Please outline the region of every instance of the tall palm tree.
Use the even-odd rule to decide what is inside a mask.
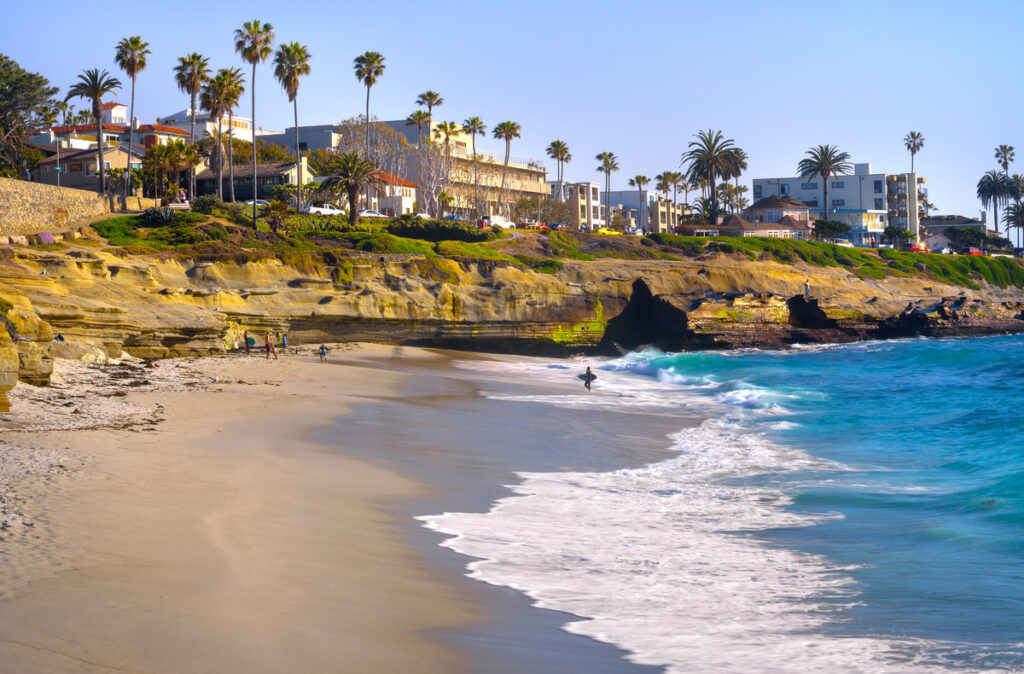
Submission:
[[[920,151],[925,143],[925,139],[921,133],[916,131],[911,131],[905,136],[904,141],[905,148],[911,153],[911,173],[914,173],[914,160],[916,153]]]
[[[364,154],[369,152],[369,133],[370,117],[369,112],[370,90],[383,73],[386,67],[384,63],[385,58],[382,54],[372,51],[368,51],[354,59],[353,65],[355,76],[367,88],[366,105],[366,112],[364,142]]]
[[[454,121],[440,122],[438,127],[434,129],[434,139],[439,140],[443,138],[443,144],[446,156],[446,160],[450,160],[450,141],[452,136],[457,136],[461,131],[461,127]]]
[[[432,123],[432,111],[433,107],[438,107],[444,103],[444,99],[435,91],[428,90],[428,91],[422,93],[417,97],[416,102],[417,105],[427,108],[428,122],[428,130]]]
[[[610,196],[610,176],[612,172],[619,170],[619,167],[616,155],[612,152],[604,151],[595,156],[596,160],[600,162],[597,168],[598,171],[605,173],[606,180],[605,197],[605,218],[606,226],[611,225]]]
[[[1002,144],[995,148],[995,158],[997,162],[1003,169],[1003,173],[1008,173],[1009,164],[1013,162],[1015,158],[1015,150],[1014,146]]]
[[[505,142],[505,156],[499,193],[498,206],[501,207],[504,202],[504,198],[507,170],[510,158],[510,148],[511,140],[517,138],[521,138],[521,128],[518,123],[511,121],[504,121],[493,128],[492,135],[494,139],[503,139]]]
[[[738,210],[740,190],[738,179],[748,167],[748,156],[745,151],[738,147],[731,150],[731,162],[730,173],[734,182],[733,189],[733,193],[736,198],[733,201],[734,212]]]
[[[344,192],[347,196],[349,208],[349,223],[353,226],[357,223],[358,209],[357,205],[359,193],[382,184],[380,173],[371,158],[356,152],[349,152],[341,155],[332,165],[336,172],[324,181],[324,189],[331,191],[337,191]]]
[[[310,73],[310,54],[307,47],[297,42],[280,45],[275,57],[275,75],[293,104],[295,153],[298,178],[296,208],[302,210],[302,189],[303,179],[300,148],[299,143],[299,130],[297,110],[297,97],[299,85],[299,78]]]
[[[232,203],[236,202],[235,189],[233,152],[234,142],[234,131],[233,114],[240,101],[241,96],[244,92],[245,79],[240,68],[226,68],[217,72],[222,78],[222,87],[224,110],[228,116],[228,128],[226,132],[226,138],[228,158],[229,186],[229,198]],[[255,157],[255,147],[253,151]]]
[[[475,141],[476,135],[483,135],[486,131],[487,127],[479,116],[472,116],[465,119],[463,123],[463,132],[470,134],[472,145],[472,152],[474,172],[474,195],[476,207],[479,215],[483,215],[483,210],[480,200],[479,177],[479,167]]]
[[[115,49],[115,63],[131,80],[131,90],[130,111],[128,120],[129,134],[129,159],[124,178],[124,196],[126,200],[129,182],[127,175],[131,169],[130,153],[134,147],[134,110],[136,78],[138,73],[144,70],[146,66],[146,56],[150,54],[149,45],[138,36],[134,36],[127,38],[123,38],[117,45]]]
[[[1012,229],[1016,229],[1024,235],[1024,205],[1018,201],[1008,206],[1005,211],[1004,216],[1004,220],[1007,233]],[[1020,240],[1020,236],[1017,238]]]
[[[655,177],[655,189],[661,192],[665,195],[667,201],[669,197],[669,192],[674,190],[675,186],[675,172],[669,171],[665,171]],[[673,207],[668,223],[670,227],[676,225],[676,216],[675,205],[673,202]]]
[[[643,189],[650,181],[649,177],[642,175],[638,175],[629,179],[628,184],[632,187],[636,187],[638,190],[638,212],[640,219],[639,225],[644,233],[647,233],[647,229],[644,222],[644,214],[645,210],[643,202]]]
[[[712,224],[716,224],[719,210],[716,185],[719,178],[727,180],[732,174],[734,158],[733,152],[735,148],[732,140],[724,138],[721,132],[710,129],[695,134],[696,139],[688,144],[689,150],[682,155],[681,164],[685,165],[688,177],[694,181],[705,180],[709,186],[712,201],[711,218]]]
[[[69,114],[69,110],[71,107],[67,101],[56,101],[54,104],[55,109],[61,114],[62,118],[62,125],[67,125],[67,122]]]
[[[416,126],[418,133],[418,145],[422,145],[423,139],[423,125],[429,125],[429,116],[427,112],[420,110],[416,110],[407,117],[406,122],[406,126]]]
[[[563,189],[564,179],[564,164],[572,160],[572,156],[568,144],[560,140],[555,140],[550,143],[546,150],[547,155],[556,161],[557,165],[557,181],[558,185],[557,196],[557,201],[561,203],[564,199]]]
[[[102,118],[102,97],[122,87],[119,80],[111,76],[107,70],[87,69],[78,75],[78,81],[69,88],[67,98],[77,97],[90,100],[92,109],[92,115],[96,125],[96,132],[98,155],[98,173],[100,193],[104,193],[106,188]]]
[[[193,52],[183,57],[178,57],[178,64],[174,69],[175,81],[179,89],[190,96],[190,111],[191,117],[190,142],[195,143],[196,110],[197,100],[203,85],[210,76],[209,59],[197,53]],[[195,174],[194,170],[190,172],[189,191],[190,200],[194,198],[195,186]]]
[[[977,184],[976,194],[981,201],[984,208],[992,207],[994,227],[998,234],[999,228],[998,213],[1001,204],[1005,202],[1015,191],[1015,182],[1005,173],[1001,173],[995,170],[990,170],[984,174]]]
[[[252,74],[250,82],[251,104],[251,129],[253,197],[252,220],[254,229],[256,228],[258,213],[257,207],[258,191],[258,184],[256,166],[257,161],[256,144],[255,95],[256,66],[265,61],[270,57],[275,39],[275,34],[271,24],[255,20],[244,23],[241,29],[236,29],[234,33],[235,51],[240,54],[243,60],[252,66]]]
[[[831,145],[820,145],[810,149],[804,154],[808,155],[799,162],[797,171],[802,178],[812,178],[820,175],[823,185],[823,219],[829,220],[829,209],[827,196],[828,192],[828,182],[831,177],[850,173],[849,153],[839,151],[837,146]]]
[[[223,169],[223,151],[224,135],[222,123],[227,101],[230,97],[231,84],[228,69],[221,69],[216,75],[205,83],[201,91],[200,100],[200,106],[209,113],[210,117],[217,120],[216,140],[217,148],[217,197],[223,199],[222,173]],[[253,176],[254,186],[256,177],[254,169]],[[230,147],[230,137],[228,143]]]
[[[165,174],[171,170],[173,161],[172,154],[173,150],[170,144],[154,144],[148,148],[142,162],[143,168],[154,175],[154,198],[160,199],[162,193],[166,194],[166,185]]]

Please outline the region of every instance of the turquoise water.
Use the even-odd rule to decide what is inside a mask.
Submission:
[[[708,395],[738,403],[755,412],[743,420],[749,431],[827,462],[824,466],[787,473],[771,473],[742,478],[745,483],[769,484],[793,497],[788,510],[818,519],[814,525],[763,531],[757,536],[771,544],[821,555],[855,581],[854,602],[843,596],[844,610],[822,628],[835,634],[934,641],[931,655],[947,665],[1024,669],[1024,338],[1016,336],[978,339],[893,341],[782,352],[712,353],[634,356],[628,368],[650,376],[703,383]]]

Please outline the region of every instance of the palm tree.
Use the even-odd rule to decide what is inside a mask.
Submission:
[[[56,101],[54,104],[54,108],[61,114],[62,118],[62,125],[66,126],[69,114],[69,110],[71,109],[67,101]]]
[[[598,171],[605,173],[606,178],[605,201],[605,218],[606,226],[611,225],[610,196],[610,176],[613,171],[619,170],[617,158],[614,153],[605,151],[595,156],[596,160],[600,162],[597,168]]]
[[[1005,173],[1001,173],[995,170],[990,170],[984,174],[977,184],[976,194],[985,209],[992,205],[995,231],[999,232],[998,212],[1002,203],[1014,193],[1016,187],[1014,181]]]
[[[492,135],[494,139],[503,139],[505,142],[505,156],[499,193],[498,205],[500,209],[504,201],[504,197],[506,181],[507,169],[510,157],[510,148],[511,140],[521,136],[521,128],[518,123],[511,121],[504,121],[493,128]]]
[[[921,133],[916,131],[911,131],[905,136],[904,141],[905,148],[911,153],[911,173],[914,173],[914,159],[917,152],[920,151],[925,143],[925,139]]]
[[[478,215],[482,215],[483,208],[480,202],[479,177],[479,171],[475,140],[476,136],[485,134],[487,128],[479,116],[471,116],[464,120],[463,125],[463,132],[471,135],[472,143],[472,150],[474,173],[474,185],[475,191],[474,196]]]
[[[420,110],[416,110],[407,117],[406,122],[406,126],[416,126],[418,131],[418,145],[422,145],[423,137],[423,127],[426,123],[429,125],[429,116],[427,112]]]
[[[165,174],[171,170],[173,161],[172,154],[173,150],[170,144],[154,144],[147,149],[146,154],[142,162],[143,168],[154,175],[154,195],[158,200],[161,196],[161,192],[166,193],[166,188]]]
[[[643,201],[643,189],[650,181],[649,177],[642,175],[638,175],[628,180],[628,184],[632,187],[636,187],[638,190],[638,211],[640,218],[639,224],[643,232],[647,234],[647,229],[644,223],[644,213],[645,211]]]
[[[91,102],[92,110],[92,115],[95,121],[98,155],[98,173],[100,193],[104,193],[106,188],[105,175],[104,148],[101,109],[103,96],[121,88],[121,82],[110,75],[107,70],[88,69],[78,75],[78,81],[69,88],[67,98],[77,97],[87,99]]]
[[[369,131],[370,117],[369,112],[370,90],[383,73],[386,67],[384,63],[385,57],[378,52],[368,51],[355,58],[353,64],[355,75],[360,82],[365,85],[367,90],[364,147],[364,153],[369,152]]]
[[[439,217],[444,217],[446,208],[454,202],[454,196],[442,190],[436,197],[439,208]]]
[[[733,188],[735,199],[733,200],[734,212],[738,210],[740,190],[740,187],[738,183],[738,179],[744,170],[748,169],[748,156],[745,151],[738,147],[731,150],[731,162],[732,164],[730,172],[734,182]]]
[[[131,91],[130,112],[128,121],[129,131],[129,157],[134,145],[134,110],[136,75],[146,68],[146,56],[152,52],[148,49],[149,43],[145,42],[138,35],[127,38],[123,38],[117,45],[115,49],[115,63],[131,78]],[[126,200],[128,186],[127,173],[130,169],[131,162],[129,160],[124,183],[124,195]]]
[[[823,220],[829,220],[829,210],[827,197],[829,177],[850,173],[849,153],[838,151],[837,145],[820,145],[805,152],[807,156],[798,163],[798,172],[801,177],[806,178],[821,177],[823,184]]]
[[[546,150],[547,155],[556,161],[557,165],[557,183],[558,181],[557,201],[561,203],[564,199],[563,189],[564,179],[564,163],[571,161],[572,157],[568,144],[560,140],[555,140],[550,143]]]
[[[254,229],[256,228],[258,213],[257,207],[258,193],[258,185],[256,165],[257,161],[256,144],[255,99],[256,66],[270,57],[275,38],[275,34],[271,24],[255,20],[244,23],[242,29],[236,29],[234,33],[235,51],[239,53],[243,60],[252,65],[252,76],[250,81],[251,107],[252,174],[253,186],[253,195],[252,220]],[[221,178],[218,174],[218,185]]]
[[[434,138],[438,140],[442,138],[446,156],[446,160],[450,160],[450,140],[452,136],[457,136],[461,131],[461,127],[454,121],[440,122],[438,127],[434,129]]]
[[[275,57],[275,76],[281,84],[293,104],[296,166],[298,171],[298,176],[296,208],[302,210],[302,188],[303,180],[300,147],[299,142],[299,129],[297,111],[297,96],[299,85],[299,78],[309,74],[311,70],[309,63],[310,55],[308,48],[297,42],[280,45]]]
[[[223,187],[222,183],[224,134],[222,126],[223,117],[226,107],[226,103],[231,94],[231,84],[228,69],[222,69],[211,79],[207,80],[201,91],[200,102],[202,109],[206,110],[212,118],[217,119],[216,141],[218,146],[217,151],[217,197],[223,199]],[[255,185],[256,175],[254,170],[253,175],[254,187]],[[231,141],[229,136],[228,142],[229,146]]]
[[[229,198],[232,203],[236,202],[235,193],[234,168],[233,154],[234,134],[233,113],[240,101],[240,97],[244,92],[244,78],[240,68],[228,68],[218,71],[223,80],[222,88],[224,109],[228,116],[228,127],[226,135],[228,158],[229,186]]]
[[[193,52],[184,57],[178,57],[178,64],[174,69],[175,81],[179,89],[190,96],[191,127],[190,132],[190,142],[195,143],[196,108],[197,98],[201,91],[203,85],[210,76],[209,59],[197,53]],[[190,200],[194,198],[195,186],[195,173],[193,170],[190,175],[189,194]]]
[[[721,131],[709,130],[695,133],[696,140],[689,143],[689,150],[682,155],[681,164],[685,165],[688,177],[694,181],[704,180],[709,185],[712,203],[711,216],[711,224],[717,224],[718,206],[716,183],[719,178],[727,180],[731,177],[735,158],[733,140],[724,138]]]
[[[1003,144],[996,147],[995,152],[995,158],[1000,166],[1002,166],[1004,173],[1008,173],[1009,164],[1013,162],[1015,158],[1015,148],[1013,146]]]
[[[444,100],[437,92],[428,90],[428,91],[422,93],[417,97],[416,102],[417,105],[427,108],[428,122],[428,129],[432,124],[432,109],[443,104]]]
[[[358,215],[357,204],[359,193],[382,184],[379,172],[372,159],[356,152],[349,152],[341,155],[333,165],[337,173],[328,177],[324,182],[324,189],[331,191],[341,191],[347,195],[349,208],[349,225],[355,226]]]

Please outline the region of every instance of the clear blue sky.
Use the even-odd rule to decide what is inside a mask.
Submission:
[[[209,57],[214,68],[243,65],[233,51],[232,31],[253,17],[274,25],[278,41],[301,41],[312,51],[312,74],[300,84],[300,124],[333,123],[363,111],[365,91],[352,75],[352,58],[369,49],[385,54],[388,68],[371,95],[371,113],[383,119],[406,118],[418,93],[433,88],[447,99],[434,118],[457,120],[479,114],[490,127],[508,118],[522,124],[523,138],[513,143],[513,153],[545,160],[544,148],[554,138],[568,141],[574,156],[566,178],[599,180],[594,155],[607,149],[619,155],[621,170],[613,176],[613,189],[625,189],[628,177],[675,169],[693,133],[700,128],[719,128],[751,155],[744,179],[790,175],[809,146],[831,142],[881,172],[909,171],[910,160],[901,140],[910,129],[922,132],[927,140],[915,163],[940,213],[978,214],[974,186],[983,172],[995,167],[994,146],[1004,143],[1017,146],[1024,165],[1020,81],[1024,57],[1014,33],[1024,18],[1024,4],[1018,1],[884,0],[794,2],[626,2],[546,0],[503,3],[458,1],[365,3],[316,1],[225,3],[200,2],[105,4],[50,2],[46,6],[4,1],[0,51],[65,89],[82,69],[99,66],[114,71],[113,47],[122,36],[139,35],[151,43],[152,56],[137,85],[137,116],[145,122],[184,108],[187,100],[174,86],[171,71],[177,57],[196,50]],[[266,64],[257,73],[257,123],[281,130],[292,123],[292,109]],[[481,147],[500,151],[499,142],[488,139]]]

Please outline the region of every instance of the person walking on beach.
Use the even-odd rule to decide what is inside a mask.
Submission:
[[[278,359],[274,346],[271,339],[271,334],[268,330],[265,337],[265,343],[266,359],[270,360],[270,355],[273,354],[275,360]]]
[[[247,331],[245,331],[243,335],[245,350],[245,354],[250,354],[250,339]]]
[[[282,333],[281,336],[282,349],[282,353],[286,353],[287,345],[288,347],[287,338],[287,333]]]
[[[327,352],[327,347],[322,344],[319,348],[319,355],[321,363],[326,362]]]
[[[810,284],[809,279],[805,279],[804,289],[804,293],[805,297],[809,299],[811,297]]]

